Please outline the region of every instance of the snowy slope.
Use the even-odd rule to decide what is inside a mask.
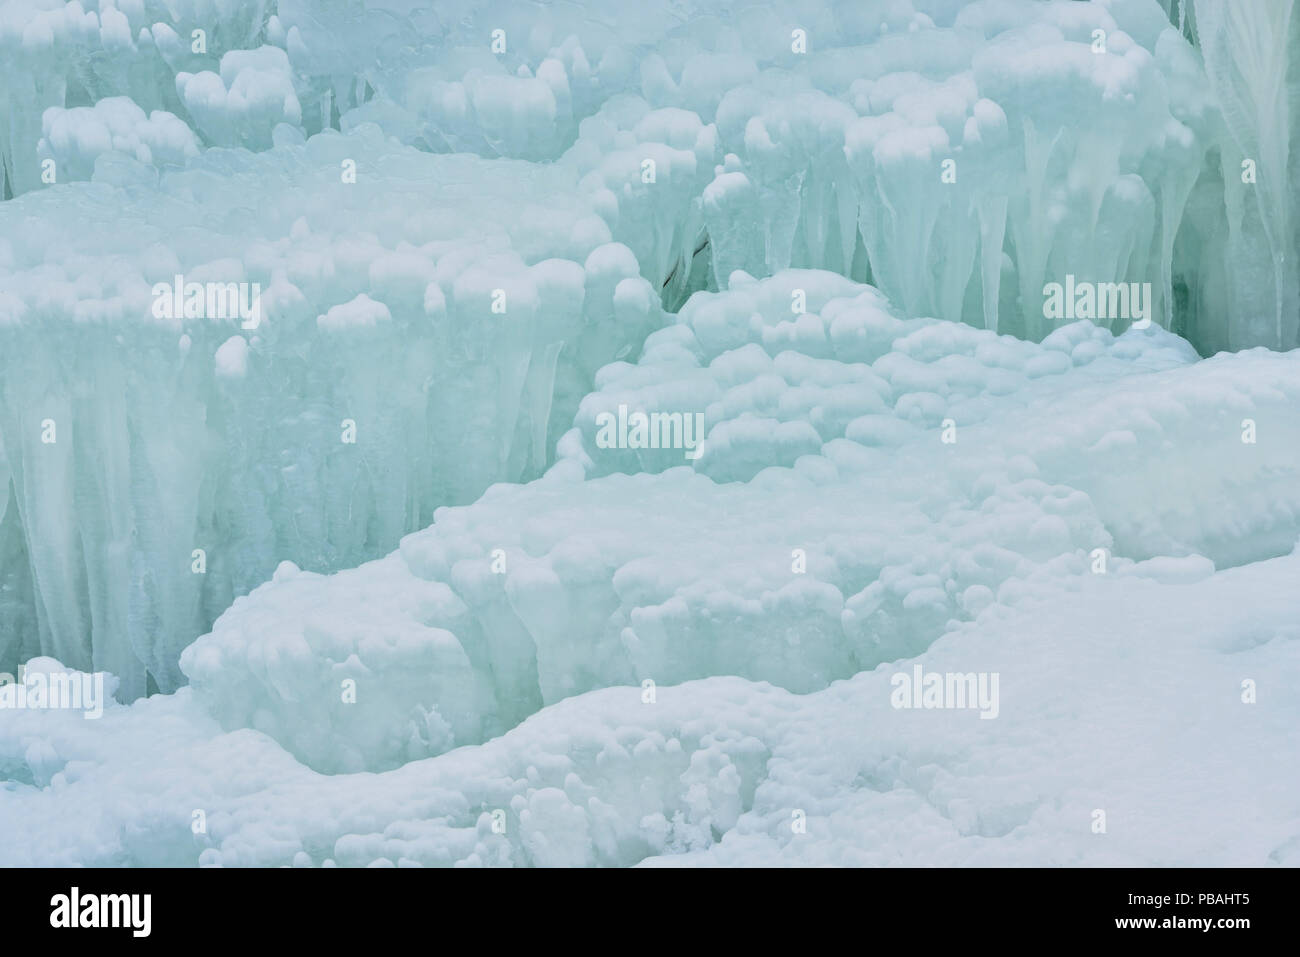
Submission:
[[[1014,608],[995,606],[915,658],[926,670],[999,672],[1001,708],[995,721],[968,711],[894,709],[888,664],[805,696],[735,677],[714,677],[658,689],[652,705],[636,685],[597,690],[550,706],[502,737],[380,774],[321,775],[303,766],[268,737],[250,730],[222,733],[188,690],[112,709],[96,724],[74,714],[16,713],[0,725],[0,762],[12,782],[0,794],[0,816],[24,824],[0,845],[0,864],[344,865],[799,864],[895,865],[1295,865],[1300,863],[1300,805],[1294,779],[1294,707],[1287,696],[1300,675],[1295,588],[1300,558],[1295,554],[1183,582],[1153,570],[1044,583]],[[1258,704],[1242,704],[1242,681],[1258,682]],[[1106,833],[1092,830],[1097,810],[1106,811]]]

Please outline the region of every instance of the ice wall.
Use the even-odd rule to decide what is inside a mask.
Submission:
[[[5,451],[0,577],[13,585],[2,606],[0,667],[13,671],[22,649],[35,645],[73,666],[104,668],[120,676],[126,694],[177,686],[176,657],[233,599],[266,579],[281,559],[324,570],[354,565],[393,547],[402,533],[429,523],[436,505],[470,500],[491,482],[539,474],[598,366],[640,342],[660,322],[658,298],[627,248],[616,243],[571,169],[461,156],[435,156],[395,145],[370,125],[345,136],[293,137],[267,153],[208,151],[186,171],[164,173],[116,154],[98,158],[95,183],[27,194],[0,206],[0,441]],[[212,289],[238,288],[259,306],[246,316],[202,295],[194,311],[175,310],[174,277]]]
[[[182,659],[194,686],[107,709],[97,723],[74,711],[9,710],[0,726],[0,819],[25,822],[0,847],[3,865],[443,866],[678,865],[1295,865],[1296,787],[1282,756],[1294,750],[1295,710],[1283,692],[1300,674],[1296,605],[1299,354],[1255,350],[1198,361],[1186,343],[1156,329],[1113,335],[1081,321],[1035,344],[958,324],[896,317],[876,291],[828,273],[793,271],[693,299],[678,323],[653,335],[641,361],[608,366],[548,476],[524,486],[498,485],[474,505],[439,510],[435,523],[385,559],[328,577],[281,566],[273,581],[238,601]],[[626,458],[589,441],[591,406],[623,401],[665,411],[695,398],[710,412],[705,451],[692,468],[643,457],[645,473],[618,474]],[[1002,678],[996,722],[969,710],[904,711],[892,706],[894,677],[917,666],[932,674],[991,670]],[[765,415],[826,438],[792,461],[755,471],[755,443],[722,442],[727,430]],[[1241,676],[1256,676],[1267,698],[1243,707]],[[1100,840],[1089,825],[1094,807],[1109,808],[1110,839]],[[712,461],[738,478],[720,483],[698,473]],[[788,312],[793,289],[807,292],[807,312]]]
[[[8,0],[0,9],[0,113],[5,123],[3,241],[1,432],[12,488],[0,525],[6,639],[0,665],[36,647],[88,668],[109,653],[128,693],[177,684],[176,652],[283,559],[326,571],[374,557],[429,520],[436,505],[471,500],[492,482],[537,474],[605,361],[635,356],[645,336],[695,291],[799,266],[872,282],[904,316],[933,316],[1038,341],[1072,320],[1046,308],[1049,284],[1150,284],[1142,309],[1091,317],[1115,334],[1146,318],[1185,335],[1201,350],[1294,346],[1299,321],[1292,109],[1296,24],[1290,5],[1006,0],[749,5],[643,5],[614,19],[580,5],[295,2],[229,5]],[[259,284],[268,325],[152,320],[150,288],[182,271],[195,282]],[[815,441],[810,429],[768,417],[726,427],[712,442],[750,448],[744,465],[715,457],[693,466],[720,480],[790,461]],[[492,303],[499,290],[529,335],[494,339]],[[368,456],[325,455],[360,410]],[[816,336],[813,317],[779,335]],[[484,403],[466,410],[449,379]],[[63,425],[62,445],[45,439],[45,421]],[[1254,182],[1236,171],[1254,160]]]

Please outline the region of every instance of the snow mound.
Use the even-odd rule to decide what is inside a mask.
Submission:
[[[98,157],[108,153],[122,153],[145,165],[182,166],[199,153],[198,141],[187,125],[173,114],[156,109],[147,118],[142,109],[126,97],[111,97],[99,101],[95,106],[67,109],[52,107],[46,110],[42,120],[42,138],[38,146],[38,155],[55,161],[54,174],[57,181],[87,180],[92,177]]]
[[[399,552],[376,564],[326,577],[307,573],[264,586],[233,605],[181,658],[197,698],[228,728],[256,726],[318,771],[381,769],[497,733],[563,698],[616,684],[674,684],[721,673],[808,693],[884,662],[917,655],[955,624],[1036,593],[1039,581],[1069,580],[1161,556],[1232,566],[1288,553],[1300,535],[1299,432],[1300,353],[1256,352],[1197,362],[1187,344],[1156,329],[1116,337],[1085,322],[1069,326],[1038,345],[953,323],[895,318],[875,291],[830,274],[794,272],[693,299],[678,324],[652,335],[640,364],[606,366],[547,477],[524,486],[495,485],[474,505],[438,510],[433,527],[405,538]],[[596,409],[703,417],[708,430],[698,459],[686,448],[600,449]],[[831,316],[832,335],[810,337],[812,356],[782,331],[794,284],[809,290],[816,322]],[[818,357],[836,344],[863,362]],[[343,681],[354,683],[356,703],[344,701]],[[617,411],[605,423],[617,434]]]

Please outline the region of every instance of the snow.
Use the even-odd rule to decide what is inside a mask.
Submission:
[[[0,795],[4,813],[25,823],[0,848],[0,863],[21,864],[293,866],[438,865],[1020,865],[1297,865],[1295,781],[1277,761],[1293,751],[1294,710],[1284,704],[1286,691],[1300,677],[1294,592],[1300,559],[1294,554],[1223,571],[1196,584],[1163,584],[1140,578],[1085,576],[1043,587],[1015,608],[996,608],[942,638],[916,660],[928,670],[1000,672],[1000,714],[989,722],[968,710],[897,710],[890,705],[892,666],[887,664],[806,696],[725,675],[658,688],[652,705],[638,686],[618,686],[567,699],[531,717],[504,736],[380,774],[321,775],[297,762],[272,739],[249,729],[223,734],[188,690],[109,709],[98,723],[53,712],[17,712],[0,724],[0,759],[14,783]],[[49,786],[17,783],[30,767],[24,754],[39,741]],[[1242,704],[1240,682],[1258,681],[1259,705]],[[1107,811],[1106,833],[1093,833],[1094,811]],[[203,812],[203,832],[194,834],[195,811]]]
[[[272,131],[277,124],[284,123],[296,126],[301,122],[301,107],[294,90],[292,72],[287,55],[277,47],[265,46],[255,50],[231,51],[222,56],[218,73],[207,71],[195,74],[182,71],[175,76],[176,92],[199,128],[213,145],[240,145],[264,148],[270,145]]]
[[[321,329],[336,331],[362,329],[375,326],[382,322],[390,322],[392,318],[390,311],[382,302],[377,302],[363,293],[349,302],[331,307],[324,315],[318,316],[317,323]],[[420,266],[428,266],[427,262],[417,260]],[[376,270],[372,265],[372,276]]]
[[[183,866],[1300,865],[1294,688],[1300,669],[1300,216],[1293,76],[1300,25],[1292,0],[814,0],[529,4],[0,0],[0,750],[0,865]],[[18,677],[107,690],[102,712],[25,702]]]
[[[248,342],[241,336],[233,336],[218,348],[214,356],[215,372],[218,377],[235,379],[244,377],[247,373],[248,359]]]
[[[167,111],[156,110],[148,116],[132,101],[125,97],[108,97],[90,107],[64,108],[52,107],[46,110],[42,118],[43,137],[38,146],[39,155],[53,159],[64,180],[88,180],[92,177],[96,158],[104,153],[119,152],[127,154],[146,165],[165,164],[180,166],[199,153],[197,138],[183,121]]]

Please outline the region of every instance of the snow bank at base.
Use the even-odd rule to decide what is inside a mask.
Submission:
[[[15,712],[0,723],[0,767],[23,768],[39,753],[47,785],[10,780],[0,792],[0,817],[25,823],[0,845],[0,865],[408,865],[727,864],[1214,866],[1300,864],[1300,801],[1286,756],[1294,754],[1295,709],[1288,692],[1300,678],[1300,632],[1295,589],[1300,553],[1211,574],[1194,583],[1162,581],[1159,575],[1082,575],[1042,582],[1016,607],[992,606],[906,664],[885,665],[805,696],[730,676],[657,687],[652,701],[639,686],[611,687],[553,704],[500,738],[378,774],[320,776],[255,730],[221,731],[189,690],[111,708],[98,723],[73,714]],[[893,676],[919,665],[927,672],[998,673],[997,719],[984,721],[976,710],[895,709]],[[1244,703],[1246,681],[1254,682],[1258,703]]]

